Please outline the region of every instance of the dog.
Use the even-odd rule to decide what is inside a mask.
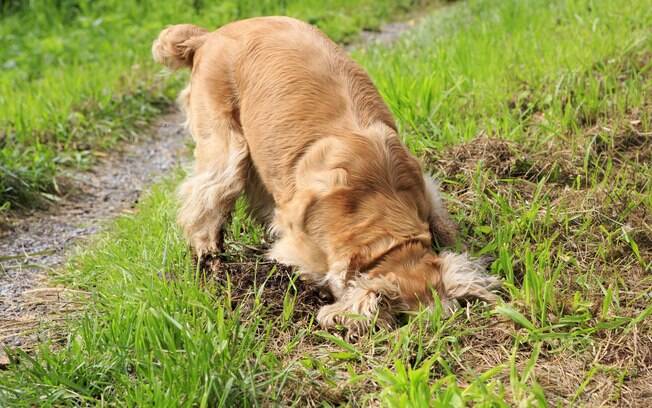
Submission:
[[[186,23],[165,28],[151,46],[154,60],[172,69],[191,68],[191,80],[179,96],[179,103],[187,118],[187,126],[195,142],[195,169],[179,188],[180,206],[177,220],[197,257],[220,252],[223,227],[239,196],[245,194],[253,218],[269,227],[275,239],[268,256],[281,263],[296,267],[302,279],[329,289],[336,301],[319,309],[316,320],[324,328],[342,325],[355,335],[364,332],[372,324],[391,324],[396,314],[434,305],[436,293],[447,310],[453,310],[458,299],[479,298],[493,303],[501,280],[486,273],[483,261],[449,251],[436,252],[432,246],[445,247],[455,243],[457,230],[444,205],[436,182],[424,173],[420,164],[400,141],[393,116],[366,72],[322,32],[309,24],[287,17],[262,17],[233,22],[212,32]]]

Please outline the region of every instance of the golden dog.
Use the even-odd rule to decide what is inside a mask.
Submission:
[[[186,23],[165,28],[153,45],[153,59],[173,69],[192,68],[191,82],[178,98],[196,145],[194,173],[180,186],[181,205],[177,220],[198,256],[217,252],[221,243],[221,230],[240,194],[246,194],[253,217],[269,226],[276,238],[269,256],[282,263],[296,266],[303,279],[328,287],[337,301],[320,309],[316,319],[325,329],[339,323],[355,333],[366,329],[376,316],[378,322],[389,322],[397,312],[415,310],[432,304],[435,291],[448,309],[460,298],[473,297],[493,301],[500,281],[484,272],[484,264],[463,254],[433,252],[432,244],[449,245],[455,242],[456,229],[443,206],[436,183],[422,173],[420,165],[400,141],[392,115],[366,73],[345,52],[317,29],[301,21],[284,17],[263,17],[234,22],[212,32]]]

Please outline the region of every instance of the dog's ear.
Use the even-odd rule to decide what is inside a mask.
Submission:
[[[451,217],[442,198],[438,182],[425,173],[423,176],[429,209],[428,222],[431,235],[437,246],[449,247],[454,246],[457,240],[458,232],[458,227]]]
[[[428,268],[428,286],[433,289],[441,296],[444,294],[442,278],[442,270],[443,266],[441,258],[434,254],[428,254],[424,260]]]
[[[350,258],[349,264],[347,268],[347,274],[346,279],[347,281],[354,278],[359,272],[367,263],[368,256],[365,256],[361,253],[357,253]]]
[[[487,268],[489,259],[485,258],[472,258],[467,253],[457,254],[445,251],[438,256],[436,260],[431,262],[433,269],[433,273],[431,277],[432,284],[438,291],[443,301],[453,301],[457,299],[479,299],[494,303],[498,298],[495,292],[501,287],[501,280],[498,278],[487,273]]]

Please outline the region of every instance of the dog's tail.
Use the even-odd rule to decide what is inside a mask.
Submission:
[[[152,48],[152,54],[155,61],[168,67],[174,70],[185,67],[192,67],[194,55],[196,51],[205,41],[208,30],[202,28],[191,24],[180,24],[165,28],[153,43]]]
[[[452,310],[458,299],[482,299],[492,303],[496,301],[498,297],[494,292],[501,287],[501,280],[494,276],[489,275],[486,271],[487,262],[483,258],[472,260],[467,253],[457,254],[450,252],[444,252],[440,255],[441,275],[443,287],[444,297]]]

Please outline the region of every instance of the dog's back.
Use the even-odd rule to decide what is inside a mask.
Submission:
[[[391,133],[396,127],[391,114],[366,73],[344,53],[342,49],[310,25],[288,17],[262,17],[238,21],[224,26],[212,33],[193,31],[200,34],[201,41],[195,36],[187,44],[198,44],[197,50],[184,50],[183,55],[192,67],[190,123],[198,122],[215,110],[231,110],[233,118],[241,128],[249,148],[249,152],[264,183],[277,199],[295,184],[293,169],[307,149],[320,139],[353,132],[366,135],[370,126],[381,124]],[[223,106],[224,94],[230,95],[231,106]],[[190,32],[186,25],[182,25],[183,30]]]

